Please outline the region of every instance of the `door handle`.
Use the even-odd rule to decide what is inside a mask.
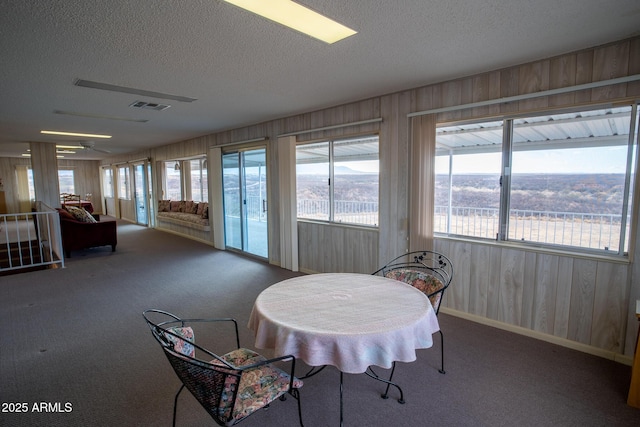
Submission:
[[[263,198],[262,203],[263,212],[267,212],[267,202],[265,198],[264,200]]]

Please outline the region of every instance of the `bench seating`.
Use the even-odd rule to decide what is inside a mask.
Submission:
[[[204,202],[159,200],[158,205],[157,215],[156,215],[158,227],[167,230],[190,237],[194,237],[204,240],[208,240],[207,236],[200,233],[207,233],[211,231],[208,213],[208,203]]]
[[[158,212],[157,217],[158,222],[165,222],[193,228],[203,231],[210,231],[209,218],[202,218],[200,215],[182,212]]]

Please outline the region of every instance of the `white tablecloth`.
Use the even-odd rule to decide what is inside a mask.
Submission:
[[[432,347],[432,334],[439,330],[437,318],[427,297],[421,292],[407,284],[382,277],[362,274],[335,273],[309,275],[286,280],[273,285],[262,292],[255,301],[248,326],[256,335],[255,347],[262,349],[274,349],[276,356],[292,354],[311,366],[333,365],[345,373],[362,373],[371,365],[390,368],[393,361],[410,362],[416,359],[415,349]]]

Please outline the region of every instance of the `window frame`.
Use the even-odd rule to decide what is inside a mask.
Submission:
[[[60,193],[75,194],[76,194],[75,172],[73,167],[70,167],[67,166],[63,167],[59,167],[57,171],[58,179],[58,183],[60,191]],[[70,191],[64,191],[61,184],[61,172],[69,172],[71,173],[71,177],[73,189]]]
[[[103,167],[102,170],[103,187],[102,190],[105,198],[114,198],[114,188],[113,171],[112,167]]]
[[[378,229],[380,221],[380,184],[379,180],[380,174],[380,136],[376,133],[366,133],[368,134],[330,138],[318,140],[301,142],[296,145],[296,179],[298,176],[297,166],[299,165],[297,157],[298,149],[305,146],[327,144],[328,156],[328,172],[326,176],[328,189],[328,219],[311,218],[298,216],[298,208],[296,211],[296,220],[301,221],[319,222],[336,225],[371,228]],[[374,155],[378,163],[378,171],[376,172],[378,177],[377,192],[377,205],[376,218],[373,224],[361,222],[352,222],[341,220],[336,218],[336,202],[335,198],[336,178],[336,164],[340,165],[341,161],[336,161],[335,146],[343,142],[371,139],[376,138],[377,149]],[[298,199],[297,195],[298,189],[296,187],[296,200]]]
[[[127,165],[117,166],[117,193],[118,199],[125,200],[131,200],[131,176],[130,167],[127,163]],[[124,189],[124,193],[123,195],[121,189]]]
[[[628,258],[628,250],[624,250],[626,240],[631,240],[635,229],[632,216],[633,205],[637,203],[638,194],[634,185],[635,175],[639,172],[636,168],[638,163],[638,147],[640,143],[639,127],[640,103],[636,102],[625,102],[612,105],[593,105],[510,115],[473,120],[437,123],[435,131],[437,135],[438,128],[459,125],[477,124],[487,122],[502,121],[503,132],[502,145],[500,149],[502,160],[500,168],[500,200],[498,232],[494,239],[462,234],[451,233],[451,210],[448,211],[447,232],[433,230],[436,237],[444,237],[466,239],[522,246],[553,251],[572,252],[577,254],[596,255],[620,258]],[[627,138],[626,149],[626,165],[624,173],[624,182],[623,197],[619,232],[620,236],[617,248],[596,248],[573,245],[548,243],[531,240],[521,240],[509,238],[510,230],[509,218],[510,212],[510,202],[512,197],[511,178],[513,170],[513,128],[514,120],[549,115],[554,115],[566,113],[577,113],[619,107],[631,107],[629,114],[630,123],[624,134]],[[449,168],[449,179],[452,175],[452,159],[456,154],[449,153],[440,155],[448,158]],[[434,215],[437,207],[434,202]],[[451,204],[451,195],[447,201]]]

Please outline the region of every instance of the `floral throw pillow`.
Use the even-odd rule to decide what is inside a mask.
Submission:
[[[206,202],[200,202],[202,203],[198,203],[196,214],[200,216],[202,216],[204,208],[208,205],[207,204]]]
[[[71,206],[66,206],[66,210],[78,221],[86,223],[96,223],[97,221],[89,212],[82,208]]]
[[[196,203],[192,201],[186,201],[185,206],[185,211],[186,213],[195,214],[197,213],[198,203]]]
[[[170,200],[159,200],[158,203],[158,212],[169,212],[170,210]]]
[[[170,212],[180,212],[180,205],[181,207],[180,201],[171,201],[170,204]]]

